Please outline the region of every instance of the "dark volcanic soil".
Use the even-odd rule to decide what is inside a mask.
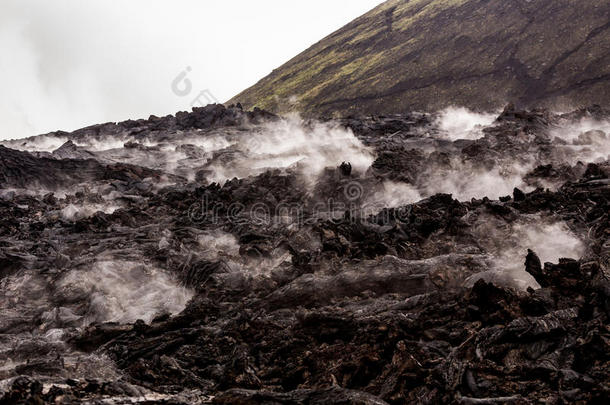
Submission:
[[[0,145],[0,404],[38,403],[399,404],[609,403],[610,391],[610,162],[609,112],[597,106],[558,116],[545,110],[517,111],[510,105],[496,118],[461,112],[344,119],[330,122],[281,119],[263,111],[247,112],[215,105],[170,117],[104,124],[69,133],[59,132]]]

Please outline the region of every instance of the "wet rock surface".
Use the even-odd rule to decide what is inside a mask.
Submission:
[[[293,123],[261,111],[245,112],[238,107],[210,106],[170,117],[111,124],[5,143],[0,155],[0,403],[79,403],[358,404],[453,403],[457,404],[606,403],[610,395],[610,173],[607,114],[599,106],[559,116],[543,110],[519,111],[509,105],[496,120],[460,133],[446,131],[436,115],[416,114]]]

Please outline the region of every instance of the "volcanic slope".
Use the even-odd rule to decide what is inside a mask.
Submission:
[[[610,99],[610,1],[538,0],[534,2],[527,0],[389,0],[317,43],[229,101],[250,108],[255,106],[276,112],[296,110],[308,115],[333,115],[395,113],[417,110],[430,111],[452,105],[491,110],[511,101],[527,106],[545,106],[564,109],[597,103],[607,105]]]

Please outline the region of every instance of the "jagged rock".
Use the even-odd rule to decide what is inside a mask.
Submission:
[[[286,393],[281,393],[266,391],[252,391],[237,389],[229,390],[214,398],[213,404],[238,404],[242,405],[253,404],[306,403],[314,405],[320,404],[328,404],[363,405],[383,405],[388,403],[372,395],[362,392],[336,387],[318,391],[310,390],[297,390]]]
[[[92,160],[45,157],[0,147],[0,285],[0,401],[77,402],[209,403],[212,396],[217,403],[537,403],[605,403],[610,372],[608,317],[610,313],[610,247],[608,243],[610,199],[607,162],[570,154],[576,146],[554,141],[548,132],[568,118],[539,111],[506,110],[502,119],[481,131],[479,139],[453,141],[437,136],[431,117],[415,115],[341,119],[371,155],[372,168],[359,168],[352,157],[334,156],[318,175],[302,171],[301,163],[249,172],[248,150],[237,145],[268,127],[254,122],[269,115],[260,111],[248,113],[237,107],[212,106],[186,114],[91,127],[61,136],[80,144],[76,138],[118,136],[125,147],[93,152]],[[217,182],[218,168],[234,168],[241,165],[246,175]],[[569,236],[577,237],[583,249],[571,249],[569,244],[549,249]],[[529,187],[509,172],[516,165],[523,165],[518,173],[538,189]],[[548,260],[549,250],[578,257]],[[220,133],[229,144],[208,139]],[[499,196],[488,195],[501,181]],[[173,164],[185,171],[177,177]],[[165,163],[164,152],[176,158]]]
[[[52,152],[52,156],[58,159],[78,159],[83,160],[96,158],[94,154],[77,146],[70,140],[69,140],[61,146],[59,148]]]
[[[16,404],[20,403],[27,404],[43,404],[44,402],[42,396],[43,386],[39,381],[26,377],[18,377],[12,381],[10,386],[7,391],[0,397],[0,404],[5,405]]]
[[[7,187],[27,188],[29,186],[42,186],[49,190],[60,189],[81,183],[103,180],[141,180],[147,177],[160,177],[161,173],[150,169],[123,164],[104,165],[93,159],[82,160],[78,159],[60,159],[38,158],[27,152],[16,151],[0,145],[0,187]]]

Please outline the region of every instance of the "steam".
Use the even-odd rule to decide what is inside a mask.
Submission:
[[[610,159],[610,121],[600,121],[589,118],[584,118],[576,122],[571,122],[555,128],[550,132],[551,138],[557,138],[568,144],[559,148],[564,150],[564,155],[563,159],[567,163],[574,164],[578,161],[589,162],[595,162]]]
[[[98,212],[103,212],[106,214],[112,214],[115,210],[120,208],[120,206],[111,203],[105,204],[86,204],[84,203],[76,205],[74,204],[69,204],[61,210],[61,214],[64,219],[69,220],[77,220],[89,217]]]
[[[87,296],[90,302],[84,315],[84,325],[94,322],[117,322],[126,323],[133,322],[139,319],[149,322],[157,315],[165,313],[175,314],[183,310],[193,293],[181,286],[166,273],[150,265],[134,262],[118,260],[107,259],[98,262],[85,271],[72,271],[62,279],[57,288],[66,296]]]
[[[555,127],[551,132],[551,136],[559,138],[567,142],[572,143],[578,140],[579,136],[590,131],[603,131],[607,134],[610,130],[610,121],[601,121],[590,118],[584,118],[575,122],[570,122],[561,126]]]
[[[462,107],[456,107],[452,106],[445,109],[440,112],[436,122],[436,124],[440,130],[442,135],[448,139],[452,140],[463,139],[469,139],[474,140],[482,137],[483,135],[481,130],[494,122],[498,114],[486,113],[477,113]]]
[[[2,361],[0,368],[0,380],[17,375],[16,369],[32,360],[49,362],[57,365],[63,378],[95,378],[113,380],[120,378],[121,374],[116,368],[114,362],[106,356],[94,353],[86,354],[74,351],[65,340],[93,322],[132,322],[140,318],[149,323],[157,313],[179,313],[193,294],[180,286],[164,272],[149,265],[106,257],[88,268],[74,269],[56,280],[57,275],[48,277],[31,270],[23,270],[0,279],[0,357]]]
[[[454,198],[464,201],[474,198],[480,198],[487,197],[491,199],[497,199],[502,196],[511,195],[516,186],[524,191],[531,191],[532,187],[526,185],[523,180],[523,176],[529,172],[533,165],[525,165],[514,163],[503,166],[497,166],[490,170],[474,167],[471,163],[454,160],[451,164],[451,168],[447,170],[434,168],[424,176],[425,180],[421,191],[424,196],[429,196],[439,193],[445,193],[452,194]]]
[[[470,283],[474,283],[477,279],[483,278],[489,281],[495,281],[521,289],[531,287],[535,288],[539,287],[537,283],[532,276],[525,272],[524,265],[527,250],[530,249],[537,253],[542,263],[548,262],[557,263],[560,258],[568,258],[579,259],[585,253],[585,244],[570,229],[564,221],[549,221],[537,215],[532,215],[521,219],[513,224],[506,224],[494,217],[486,216],[479,218],[475,227],[475,235],[482,243],[484,248],[494,256],[494,269],[488,272],[478,274],[470,278]]]
[[[23,151],[30,151],[51,152],[55,150],[65,143],[68,139],[63,137],[59,137],[51,135],[42,135],[24,139],[0,142],[0,144],[4,145],[7,147]]]
[[[236,238],[231,234],[218,230],[198,235],[197,240],[200,246],[199,253],[205,258],[209,260],[217,260],[220,256],[239,257],[239,244]]]
[[[96,152],[103,151],[111,149],[122,148],[125,143],[133,139],[129,137],[125,136],[108,136],[103,139],[99,139],[91,137],[85,139],[84,142],[76,142],[76,145],[84,148],[90,151]]]
[[[335,167],[343,161],[349,161],[355,170],[365,171],[374,162],[374,154],[372,150],[364,145],[350,130],[331,123],[311,122],[305,122],[295,114],[285,119],[275,122],[270,122],[243,135],[234,141],[232,153],[240,158],[231,161],[227,164],[222,162],[213,162],[210,168],[213,172],[210,180],[221,181],[235,177],[245,177],[263,172],[271,168],[281,168],[296,167],[307,178],[313,181],[325,167]]]
[[[234,177],[243,178],[262,173],[270,169],[296,169],[311,185],[324,168],[337,166],[344,161],[350,162],[355,171],[364,172],[374,161],[374,151],[362,143],[351,131],[334,123],[308,122],[294,114],[284,119],[257,126],[248,126],[244,129],[200,130],[180,132],[173,134],[157,134],[161,141],[154,137],[138,138],[128,134],[109,134],[101,138],[97,136],[81,136],[71,141],[78,147],[95,154],[100,161],[108,163],[120,162],[142,166],[185,177],[190,181],[195,180],[199,171],[203,170],[207,181],[223,182]],[[7,147],[34,152],[52,152],[65,143],[67,138],[45,135],[39,137],[3,142]],[[128,142],[132,143],[130,148],[123,147]]]
[[[236,142],[231,141],[232,138],[241,134],[241,132],[234,132],[229,128],[223,130],[224,134],[219,135],[214,132],[207,132],[203,130],[198,130],[185,133],[182,138],[185,141],[180,144],[189,145],[193,145],[208,153],[218,151],[229,147]]]
[[[240,251],[240,245],[237,239],[233,235],[220,230],[207,231],[197,236],[198,246],[196,253],[203,258],[210,261],[221,261],[225,264],[224,268],[227,273],[215,275],[226,283],[235,280],[231,275],[239,274],[241,277],[250,279],[270,276],[273,270],[283,263],[291,261],[291,255],[287,250],[281,247],[270,250],[269,255],[249,254],[251,255],[242,255]]]
[[[379,190],[375,191],[373,195],[368,198],[365,203],[365,207],[373,207],[376,209],[398,207],[414,203],[422,199],[420,192],[414,186],[404,183],[400,183],[389,181],[385,181]]]
[[[560,258],[569,258],[578,259],[584,254],[585,248],[583,243],[570,229],[565,222],[546,223],[536,223],[532,224],[520,223],[513,226],[513,241],[520,240],[519,248],[522,252],[525,251],[527,246],[537,253],[542,263],[548,262],[557,263]]]

